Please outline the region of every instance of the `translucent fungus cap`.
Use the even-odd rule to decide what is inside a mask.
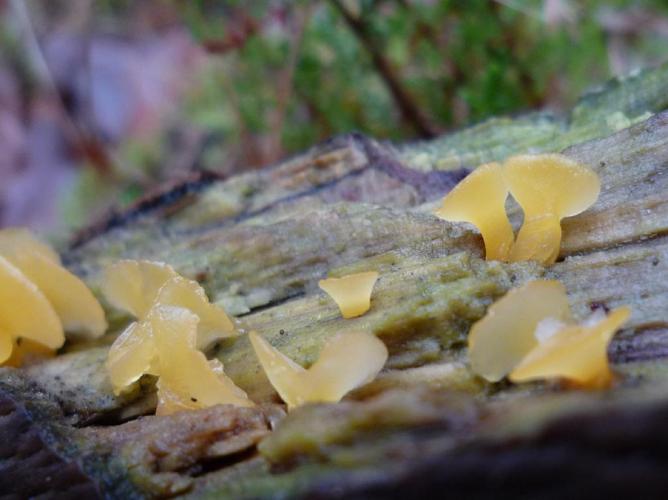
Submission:
[[[127,312],[140,319],[145,318],[156,304],[182,307],[188,309],[199,317],[198,348],[206,350],[216,339],[237,335],[234,324],[222,308],[210,303],[203,288],[196,282],[180,276],[171,266],[160,262],[127,260],[123,260],[105,268],[102,291],[109,303],[115,307]]]
[[[65,340],[62,325],[54,309],[46,297],[33,282],[28,279],[21,271],[5,258],[0,255],[0,363],[7,361],[11,356],[17,338],[26,338],[52,349],[56,349],[62,346]]]
[[[614,333],[629,318],[630,310],[627,306],[615,309],[607,316],[600,311],[580,324],[576,324],[571,316],[564,287],[558,281],[532,281],[510,292],[490,307],[485,317],[474,325],[469,336],[469,356],[472,367],[475,372],[490,381],[497,381],[507,375],[512,382],[519,382],[549,378],[563,378],[585,387],[605,387],[613,380],[607,357],[607,347]]]
[[[109,351],[105,365],[115,394],[119,394],[126,388],[146,374],[157,375],[157,370],[151,368],[156,356],[156,351],[151,328],[149,322],[133,322],[116,338]]]
[[[156,414],[166,414],[185,409],[203,408],[219,404],[230,404],[238,406],[253,406],[245,392],[238,387],[223,373],[222,364],[216,360],[210,362],[196,347],[198,316],[185,308],[165,306],[159,306],[152,309],[149,318],[157,355],[159,376],[158,389],[159,404]]]
[[[253,331],[249,335],[256,354],[269,380],[290,409],[307,403],[324,402],[338,402],[351,390],[373,380],[383,367],[388,357],[388,352],[383,342],[371,333],[355,332],[340,334],[329,340],[323,348],[318,359],[309,369],[305,369],[288,358],[277,350],[262,337]]]
[[[115,393],[119,394],[146,374],[159,376],[159,413],[163,414],[181,410],[209,406],[216,399],[202,389],[194,389],[193,380],[200,380],[214,389],[224,387],[238,396],[239,400],[227,399],[230,404],[250,404],[244,393],[225,376],[220,362],[208,361],[200,349],[207,349],[216,339],[238,335],[234,325],[223,309],[210,303],[202,287],[196,282],[180,276],[170,266],[157,262],[124,260],[106,268],[105,275],[108,279],[102,288],[109,302],[126,311],[137,315],[139,320],[130,324],[111,346],[106,363],[106,367]],[[197,379],[192,378],[190,371],[197,374]]]
[[[596,173],[588,168],[561,155],[549,154],[545,155],[526,155],[509,158],[504,165],[504,176],[511,194],[521,207],[524,213],[524,221],[510,254],[510,261],[534,260],[547,264],[553,263],[558,256],[561,240],[560,219],[582,213],[595,202],[600,193],[600,182]]]
[[[490,163],[477,168],[453,188],[445,197],[441,208],[434,214],[440,218],[454,222],[467,222],[473,224],[480,232],[484,241],[487,260],[507,260],[514,238],[513,232],[505,210],[505,203],[509,192],[505,182],[502,167],[497,163]]]
[[[631,312],[629,307],[621,307],[614,310],[608,315],[601,314],[602,317],[592,324],[584,324],[565,327],[536,346],[514,369],[509,375],[510,381],[519,382],[549,378],[565,378],[581,386],[594,387],[606,387],[612,380],[612,374],[609,367],[607,353],[608,345],[614,334],[629,318]]]
[[[199,318],[198,324],[197,347],[204,350],[217,340],[225,337],[236,336],[237,332],[232,321],[222,308],[210,303],[203,288],[197,282],[179,276],[170,279],[162,286],[155,298],[155,303],[168,306],[176,306],[188,309]]]
[[[50,261],[60,264],[60,257],[51,247],[38,239],[28,230],[24,228],[7,228],[0,231],[0,255],[6,256],[19,254],[29,249],[29,251],[36,253]]]
[[[242,390],[235,385],[224,373],[222,364],[216,360],[208,361],[202,352],[197,349],[198,316],[188,309],[175,306],[155,305],[143,321],[132,323],[119,337],[110,350],[106,365],[115,393],[119,394],[128,386],[146,374],[158,376],[158,405],[157,414],[162,415],[184,410],[202,408],[218,404],[233,404],[239,406],[249,406],[253,404]]]
[[[492,382],[498,381],[510,373],[529,352],[539,344],[534,334],[537,326],[544,318],[552,318],[560,322],[569,323],[572,319],[564,287],[560,282],[552,280],[540,280],[530,282],[519,288],[512,290],[488,308],[486,315],[471,327],[468,342],[469,359],[474,372]]]
[[[168,280],[178,275],[174,269],[165,263],[141,260],[121,260],[105,268],[101,289],[108,302],[116,308],[131,314],[137,318],[145,317],[154,302],[159,291]]]
[[[359,316],[369,311],[371,294],[374,286],[378,278],[378,272],[365,272],[352,274],[339,278],[329,278],[319,281],[319,287],[329,295],[337,303],[344,318],[351,318]]]
[[[88,287],[76,276],[63,267],[57,254],[47,245],[41,242],[28,231],[21,229],[8,229],[0,231],[0,254],[15,266],[42,292],[57,314],[65,331],[76,332],[88,337],[99,337],[106,331],[107,325],[103,309]]]

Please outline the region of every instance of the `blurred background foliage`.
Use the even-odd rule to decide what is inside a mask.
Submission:
[[[565,112],[585,90],[614,76],[668,60],[668,3],[662,0],[321,0],[317,1],[255,0],[251,2],[214,0],[169,1],[95,0],[0,0],[0,211],[0,224],[25,224],[63,234],[95,218],[113,206],[129,205],[157,183],[204,168],[228,175],[274,163],[332,135],[356,130],[384,140],[403,141],[434,137],[494,115],[519,113],[530,108]]]

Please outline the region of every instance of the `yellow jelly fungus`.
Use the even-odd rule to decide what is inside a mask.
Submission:
[[[561,240],[561,232],[560,219],[581,213],[593,204],[599,196],[600,182],[595,172],[561,155],[554,154],[517,156],[509,159],[504,163],[504,177],[512,195],[524,211],[524,221],[510,254],[510,261],[534,260],[546,264],[553,264],[558,257]]]
[[[109,351],[106,366],[115,394],[119,394],[127,387],[138,380],[145,374],[157,375],[157,369],[151,367],[156,355],[150,323],[144,321],[131,323],[115,340]]]
[[[140,320],[146,317],[151,308],[157,304],[184,307],[198,316],[200,320],[198,331],[198,349],[205,349],[218,339],[236,335],[235,325],[222,308],[210,303],[203,288],[196,282],[182,277],[170,266],[164,263],[147,261],[122,260],[105,269],[102,291],[106,298],[114,307],[128,312]]]
[[[373,271],[352,274],[339,278],[329,278],[319,281],[319,287],[329,295],[337,304],[344,318],[352,318],[362,315],[368,311],[370,307],[370,299],[373,288],[378,278],[378,273]]]
[[[239,388],[223,373],[222,366],[218,360],[208,361],[202,352],[197,350],[196,343],[198,316],[187,309],[162,305],[152,309],[148,317],[157,355],[157,370],[160,378],[158,382],[158,407],[155,414],[162,415],[186,409],[194,409],[207,407],[219,404],[230,404],[238,406],[254,406],[244,391]]]
[[[28,249],[32,252],[37,253],[48,260],[60,264],[60,257],[55,251],[46,244],[37,239],[29,230],[22,228],[7,228],[0,231],[0,255],[16,254],[24,251]]]
[[[42,344],[50,349],[56,349],[62,346],[65,340],[62,325],[54,309],[46,297],[33,282],[28,279],[21,271],[5,258],[0,255],[0,364],[6,362],[12,355],[18,338],[24,338]]]
[[[509,158],[502,166],[496,163],[481,166],[463,180],[444,198],[442,207],[434,214],[445,220],[470,222],[479,229],[484,240],[487,260],[517,261],[532,260],[545,264],[553,264],[558,257],[561,241],[561,219],[581,213],[595,202],[600,192],[600,182],[595,172],[561,155],[555,154],[517,156]],[[505,210],[505,200],[509,192],[524,211],[524,221],[515,241]]]
[[[50,303],[60,320],[64,329],[69,332],[76,332],[92,338],[101,336],[107,328],[104,312],[98,301],[84,283],[76,276],[63,267],[57,254],[46,245],[38,240],[27,231],[22,229],[8,229],[0,231],[0,255],[22,272],[43,294]]]
[[[180,276],[168,265],[155,262],[125,260],[112,265],[105,272],[107,280],[102,288],[109,302],[126,311],[138,315],[138,321],[131,323],[119,336],[110,348],[106,364],[107,370],[115,393],[119,394],[146,374],[159,376],[160,410],[162,414],[180,409],[197,408],[214,404],[211,395],[195,396],[193,386],[196,380],[213,388],[223,385],[243,399],[246,395],[224,376],[220,363],[206,361],[206,357],[198,349],[205,349],[218,339],[237,335],[233,322],[222,309],[210,303],[202,287],[197,283]],[[174,339],[172,333],[180,331],[184,339]],[[191,394],[186,402],[184,387],[188,387]],[[168,333],[172,336],[170,341],[159,341]],[[166,318],[173,318],[175,327],[169,326]],[[167,345],[173,350],[183,350],[183,352],[168,352]],[[230,404],[241,404],[235,400],[228,398]],[[168,371],[166,367],[168,362],[174,364]],[[198,375],[192,379],[190,371]],[[175,382],[179,377],[182,382]],[[212,377],[219,381],[214,383]]]
[[[469,334],[468,343],[469,360],[475,373],[492,382],[500,381],[539,343],[534,334],[538,324],[547,317],[566,323],[571,321],[571,315],[564,287],[560,282],[551,280],[540,280],[530,282],[519,288],[511,290],[502,298],[489,307],[485,316],[473,325]]]
[[[616,309],[606,316],[602,313],[595,314],[581,324],[576,324],[570,312],[565,289],[558,281],[545,280],[531,282],[510,292],[490,307],[486,315],[472,327],[469,337],[469,355],[472,368],[478,374],[490,381],[495,382],[508,375],[511,381],[516,382],[547,378],[560,377],[586,387],[600,387],[608,385],[612,379],[607,357],[607,347],[614,333],[629,318],[630,310],[627,306]]]
[[[290,409],[307,403],[326,402],[338,402],[351,390],[373,380],[384,366],[389,353],[383,342],[371,333],[355,332],[341,334],[334,337],[325,344],[318,359],[309,369],[305,369],[278,351],[262,337],[252,331],[249,336],[256,354],[270,382]]]
[[[187,309],[199,317],[197,340],[197,348],[205,350],[218,339],[237,335],[234,324],[222,308],[210,303],[203,288],[196,282],[179,276],[175,276],[167,281],[159,291],[155,299],[155,303],[162,305],[183,307]]]
[[[102,292],[109,303],[116,308],[129,313],[138,318],[144,318],[154,302],[158,292],[169,279],[178,275],[172,267],[161,262],[126,260],[121,260],[105,268],[102,283]]]
[[[504,179],[502,167],[497,163],[490,163],[479,167],[470,174],[454,187],[443,200],[442,207],[434,214],[440,218],[454,222],[468,222],[477,227],[481,234],[485,245],[487,260],[507,260],[512,245],[514,240],[513,231],[505,211],[505,204],[508,192]]]
[[[19,338],[14,343],[11,357],[4,362],[2,366],[19,367],[25,365],[29,365],[33,363],[42,361],[51,358],[55,355],[55,351],[38,342],[35,342],[25,338]],[[4,343],[1,339],[0,343]]]
[[[621,307],[614,310],[607,316],[603,314],[593,322],[563,328],[542,342],[530,352],[510,374],[509,379],[514,382],[521,382],[540,379],[561,377],[585,387],[607,387],[612,380],[612,375],[608,362],[607,351],[608,345],[614,334],[629,318],[631,312],[629,307]]]

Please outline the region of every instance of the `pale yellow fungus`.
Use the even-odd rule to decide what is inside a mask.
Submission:
[[[110,348],[106,362],[106,366],[115,394],[119,394],[126,388],[146,374],[158,375],[156,369],[151,370],[156,355],[153,337],[149,322],[143,321],[132,323],[119,335]]]
[[[253,405],[243,391],[224,375],[222,364],[217,361],[208,361],[200,349],[205,349],[218,339],[237,335],[233,322],[222,309],[210,303],[202,287],[197,283],[180,276],[168,265],[155,262],[126,260],[109,267],[104,273],[108,280],[102,289],[110,303],[137,316],[138,321],[131,323],[110,348],[106,365],[114,393],[119,394],[146,374],[158,376],[158,414],[162,415],[184,410],[202,408],[216,404]]]
[[[560,282],[551,280],[540,280],[530,282],[519,288],[512,290],[488,308],[486,315],[471,328],[468,340],[469,359],[474,372],[486,379],[493,382],[499,381],[509,373],[539,343],[534,334],[538,324],[546,318],[552,318],[558,321],[571,322],[571,314],[564,287]]]
[[[157,355],[157,369],[160,378],[158,384],[158,397],[159,403],[155,414],[162,415],[185,409],[203,408],[219,404],[230,404],[238,406],[253,406],[244,391],[237,387],[223,372],[221,363],[217,361],[208,362],[204,354],[196,348],[198,316],[187,309],[160,305],[152,309],[148,319],[149,320]]]
[[[27,250],[37,253],[48,260],[60,264],[60,257],[51,247],[38,239],[28,230],[24,228],[6,228],[0,231],[0,254],[5,256],[22,252]]]
[[[378,273],[373,271],[352,274],[339,278],[329,278],[319,281],[319,287],[329,295],[337,304],[344,318],[352,318],[362,315],[368,311],[370,307],[370,299],[373,288],[378,278]]]
[[[307,403],[326,402],[338,402],[351,390],[373,380],[384,366],[389,353],[383,342],[371,333],[355,332],[340,334],[329,340],[322,349],[319,358],[309,369],[305,369],[281,353],[254,331],[249,336],[256,354],[270,382],[290,409]]]
[[[467,222],[473,224],[480,232],[484,241],[487,260],[507,260],[510,251],[514,240],[513,231],[505,211],[505,204],[508,192],[504,179],[502,167],[497,163],[490,163],[479,167],[460,182],[444,197],[442,207],[434,214],[440,218],[454,222]]]
[[[510,253],[510,261],[534,260],[546,264],[553,264],[558,257],[561,240],[561,232],[560,219],[581,213],[593,204],[599,196],[600,182],[596,173],[588,168],[561,155],[554,154],[517,156],[509,159],[504,163],[504,176],[511,194],[521,207],[524,213],[524,221]]]
[[[6,362],[12,355],[17,339],[24,338],[42,344],[50,349],[56,349],[62,346],[65,340],[61,322],[56,312],[46,297],[33,282],[28,279],[20,270],[4,257],[0,256],[0,364]]]
[[[11,357],[4,362],[2,366],[19,367],[40,362],[55,356],[55,351],[40,343],[21,337],[14,341]],[[1,339],[0,343],[4,343]]]
[[[167,281],[156,295],[155,302],[161,305],[176,306],[188,309],[199,318],[197,340],[198,349],[206,350],[217,339],[238,335],[233,322],[222,308],[210,303],[203,288],[196,282],[179,276],[175,276]]]
[[[54,309],[66,331],[80,333],[88,337],[99,337],[106,331],[107,325],[104,312],[98,301],[84,283],[76,276],[63,267],[57,254],[46,245],[38,240],[28,231],[21,229],[5,229],[0,232],[0,256],[4,257],[23,273],[44,295]]]
[[[105,268],[102,291],[108,302],[115,307],[131,314],[140,320],[146,317],[151,308],[157,304],[183,307],[190,310],[200,318],[198,333],[198,348],[205,349],[218,339],[236,335],[235,326],[222,308],[210,303],[203,288],[197,282],[182,277],[170,266],[164,263],[148,261],[123,260]]]
[[[629,318],[631,312],[629,307],[621,307],[612,311],[606,317],[603,313],[592,325],[584,324],[565,327],[540,343],[521,361],[509,375],[509,379],[514,382],[521,382],[539,379],[554,378],[564,378],[579,385],[589,387],[604,387],[609,385],[613,378],[608,362],[607,351],[608,345],[614,334]]]
[[[513,382],[560,377],[585,387],[600,387],[608,385],[612,379],[607,357],[607,347],[616,330],[628,319],[631,310],[627,307],[618,308],[606,317],[603,313],[596,314],[581,324],[576,324],[570,312],[565,289],[558,281],[532,281],[510,292],[490,307],[485,317],[473,325],[469,338],[469,357],[473,371],[488,380],[495,382],[508,375]]]
[[[445,196],[442,207],[434,214],[446,220],[469,222],[478,228],[484,240],[487,260],[517,261],[534,260],[544,264],[553,264],[558,257],[561,241],[561,219],[581,213],[595,202],[600,192],[600,182],[595,172],[562,155],[554,154],[514,156],[506,160],[503,166],[493,163],[480,166]],[[524,221],[515,240],[505,209],[505,202],[509,192],[524,211]]]
[[[129,313],[138,318],[144,318],[154,302],[159,291],[166,282],[179,274],[170,266],[162,262],[127,260],[121,260],[105,268],[102,283],[102,292],[109,303],[116,308]]]

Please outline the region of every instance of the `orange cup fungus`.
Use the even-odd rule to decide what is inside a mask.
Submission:
[[[338,305],[343,317],[347,319],[363,315],[369,310],[371,294],[374,286],[378,278],[378,273],[373,271],[352,274],[339,278],[329,278],[319,281],[319,287],[329,295]]]
[[[512,156],[502,165],[494,163],[481,166],[464,179],[444,198],[442,207],[434,214],[448,221],[469,222],[478,228],[484,240],[487,260],[516,261],[533,260],[546,264],[553,264],[558,256],[561,240],[560,219],[579,214],[591,206],[597,199],[600,191],[600,182],[595,172],[562,155],[555,154]],[[509,192],[524,211],[524,221],[515,241],[505,210],[505,200]]]
[[[250,332],[250,339],[256,354],[270,382],[290,409],[307,403],[326,402],[338,402],[351,390],[373,380],[383,367],[388,357],[388,352],[383,342],[371,333],[355,332],[340,334],[330,339],[322,349],[319,358],[310,368],[306,369],[297,364],[274,348],[269,342],[255,332]]]
[[[16,365],[31,349],[42,354],[60,348],[65,341],[64,330],[88,338],[98,337],[104,333],[107,326],[103,310],[91,292],[81,280],[62,266],[58,254],[47,245],[39,241],[28,230],[13,228],[0,231],[0,365],[13,359]],[[19,349],[21,339],[29,340]]]
[[[253,405],[246,394],[224,375],[222,364],[217,361],[208,361],[200,349],[205,349],[218,339],[237,335],[234,324],[222,309],[210,303],[200,285],[179,275],[168,265],[156,262],[123,260],[106,269],[103,293],[111,304],[137,317],[119,336],[111,347],[106,365],[114,391],[117,395],[146,374],[158,376],[158,414],[164,414],[223,403],[245,406]]]
[[[563,285],[555,280],[541,280],[530,282],[519,288],[511,291],[491,306],[484,317],[472,326],[469,336],[469,358],[473,371],[487,380],[495,382],[506,376],[514,383],[549,378],[562,378],[582,387],[605,387],[611,383],[612,377],[607,358],[607,347],[614,334],[630,316],[630,309],[626,306],[615,309],[608,316],[598,311],[583,323],[577,324],[572,317]]]

